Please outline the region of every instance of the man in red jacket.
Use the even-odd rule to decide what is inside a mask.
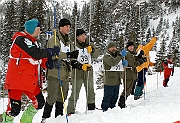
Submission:
[[[40,67],[45,68],[52,66],[51,57],[55,55],[58,55],[60,50],[59,47],[57,47],[46,49],[40,49],[37,39],[38,35],[41,33],[40,28],[40,24],[38,20],[36,19],[31,19],[33,20],[26,21],[24,25],[26,31],[22,32],[16,32],[12,38],[13,42],[10,48],[10,58],[8,64],[7,75],[6,73],[5,87],[8,91],[9,101],[8,107],[6,112],[3,113],[3,123],[9,123],[13,122],[14,117],[18,115],[20,113],[21,107],[21,98],[22,94],[26,94],[32,101],[32,105],[29,105],[26,110],[23,114],[21,118],[21,123],[32,123],[32,120],[37,111],[37,109],[41,109],[44,105],[45,101],[43,96],[40,90],[39,81],[38,81],[40,77]]]
[[[163,85],[164,87],[168,87],[168,85],[167,85],[171,74],[172,77],[174,72],[174,67],[171,56],[166,57],[169,59],[165,60],[162,64],[164,68],[164,76]]]

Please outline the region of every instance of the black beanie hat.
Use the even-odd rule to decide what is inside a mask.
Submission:
[[[77,29],[76,32],[76,37],[77,37],[82,34],[83,34],[87,33],[82,29]]]
[[[60,20],[59,23],[59,28],[65,26],[66,25],[70,25],[71,27],[71,24],[69,20],[65,18],[64,18]]]
[[[127,42],[126,47],[127,48],[130,46],[134,45],[134,42]]]

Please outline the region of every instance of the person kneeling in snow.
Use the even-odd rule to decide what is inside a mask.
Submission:
[[[102,102],[101,107],[103,111],[107,111],[109,107],[110,108],[114,108],[118,98],[119,94],[119,90],[121,82],[121,75],[120,71],[122,71],[118,68],[123,65],[123,66],[127,66],[127,63],[128,64],[126,60],[123,60],[123,62],[121,62],[122,58],[126,56],[126,50],[122,50],[120,53],[117,51],[116,44],[114,42],[110,42],[108,45],[107,49],[108,49],[107,53],[105,54],[103,58],[103,62],[105,73],[104,90],[104,96]]]
[[[163,85],[164,87],[168,87],[168,85],[167,85],[171,74],[172,77],[174,73],[174,67],[171,56],[168,56],[168,59],[163,62],[162,64],[164,68],[164,76]]]

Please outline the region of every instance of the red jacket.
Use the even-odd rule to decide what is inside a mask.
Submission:
[[[163,63],[164,71],[164,75],[166,75],[170,76],[171,75],[171,71],[173,75],[174,70],[174,66],[172,62],[173,61],[168,60],[164,62]]]
[[[38,84],[38,63],[41,67],[46,68],[45,64],[49,55],[48,51],[45,49],[40,49],[40,47],[39,47],[36,39],[32,37],[28,34],[23,32],[17,32],[17,34],[16,32],[12,38],[13,42],[13,43],[10,49],[10,58],[8,64],[8,68],[5,81],[5,89],[12,89],[25,90],[33,93]]]

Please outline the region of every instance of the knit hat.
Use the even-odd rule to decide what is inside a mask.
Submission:
[[[144,47],[146,44],[146,42],[143,41],[142,44]]]
[[[134,47],[134,42],[127,42],[126,47],[127,49],[128,47],[133,45]]]
[[[109,42],[108,47],[107,45],[107,49],[108,49],[115,46],[116,48],[116,44],[113,42]]]
[[[78,37],[78,36],[86,33],[83,29],[77,29],[76,32],[76,37]]]
[[[38,20],[37,19],[34,19],[26,21],[24,25],[25,29],[29,34],[33,34],[36,28],[36,27],[40,27],[41,26]]]
[[[69,20],[65,18],[64,18],[60,20],[59,23],[59,28],[65,26],[66,25],[70,25],[71,27],[71,24]]]

